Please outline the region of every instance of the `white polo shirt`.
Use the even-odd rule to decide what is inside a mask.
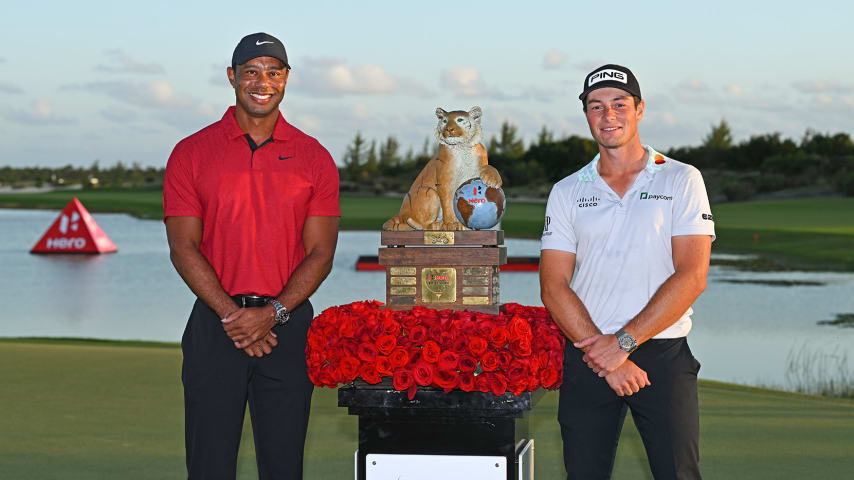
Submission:
[[[621,200],[598,174],[599,154],[583,168],[558,182],[552,189],[548,201],[541,249],[556,249],[576,254],[576,268],[572,288],[590,313],[595,324],[604,334],[613,333],[625,325],[644,308],[658,289],[675,271],[672,258],[671,237],[683,235],[709,235],[715,238],[714,224],[704,183],[700,172],[693,166],[668,158],[647,146],[649,161]],[[653,338],[674,338],[686,336],[690,330],[693,310],[689,308],[681,318]]]

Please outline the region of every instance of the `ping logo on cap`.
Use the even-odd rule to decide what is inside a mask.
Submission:
[[[597,72],[591,75],[588,80],[588,87],[592,85],[601,81],[611,80],[616,81],[627,84],[627,77],[626,73],[618,70],[610,69],[606,69]]]

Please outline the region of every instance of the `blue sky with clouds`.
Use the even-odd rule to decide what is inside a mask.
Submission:
[[[714,123],[726,118],[737,140],[772,131],[799,139],[808,127],[821,132],[854,132],[854,64],[851,60],[853,6],[846,2],[569,2],[563,1],[365,2],[179,2],[32,2],[4,2],[0,24],[0,165],[88,165],[98,158],[103,166],[123,161],[163,167],[175,142],[216,120],[235,101],[225,74],[235,44],[245,34],[263,30],[280,38],[286,45],[293,69],[281,109],[290,122],[320,140],[339,162],[357,130],[379,141],[392,134],[405,146],[419,150],[435,124],[434,108],[461,109],[482,106],[486,136],[496,133],[505,119],[513,122],[529,142],[544,124],[558,135],[589,135],[577,98],[585,74],[600,64],[617,63],[630,67],[639,79],[648,108],[640,129],[642,140],[658,148],[698,144]]]

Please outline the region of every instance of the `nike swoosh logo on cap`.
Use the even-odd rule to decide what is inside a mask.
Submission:
[[[260,46],[260,45],[269,43],[270,44],[275,43],[271,41],[257,41],[256,39],[256,46]]]

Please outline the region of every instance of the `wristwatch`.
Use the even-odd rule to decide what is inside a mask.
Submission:
[[[289,321],[290,317],[290,313],[287,308],[283,305],[276,299],[272,299],[269,303],[273,305],[276,311],[275,316],[275,321],[276,325],[280,326],[285,324]]]
[[[637,346],[636,339],[629,334],[622,328],[615,332],[619,347],[627,353],[631,353],[636,350]]]

